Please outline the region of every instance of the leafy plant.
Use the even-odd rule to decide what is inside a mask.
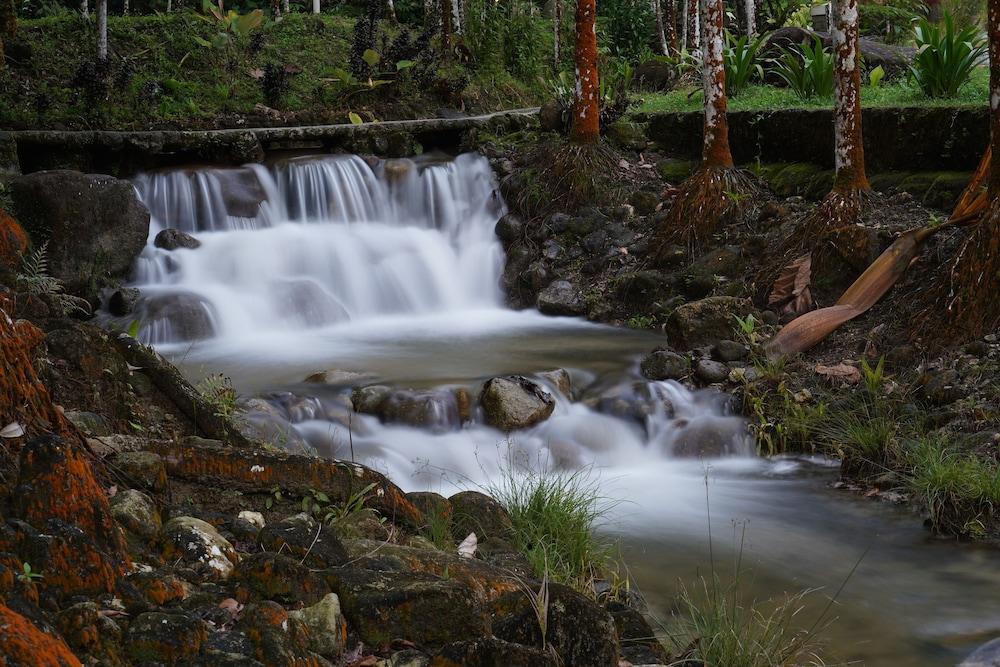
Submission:
[[[878,87],[885,76],[885,69],[880,65],[878,65],[869,72],[869,85],[874,88]]]
[[[599,5],[601,14],[599,23],[603,37],[610,52],[630,62],[637,62],[642,54],[647,50],[652,34],[653,19],[650,4],[642,0],[606,0]]]
[[[334,524],[340,522],[365,509],[365,504],[367,500],[367,495],[378,485],[373,482],[351,495],[344,504],[339,506],[331,504],[329,497],[324,492],[314,489],[309,489],[308,493],[301,500],[302,511],[318,518],[328,524]]]
[[[941,25],[932,24],[925,18],[920,19],[914,29],[914,38],[918,49],[909,70],[910,79],[918,86],[925,96],[933,98],[957,97],[959,89],[968,82],[973,71],[984,57],[987,47],[986,41],[976,27],[970,26],[957,30],[951,15],[945,15]]]
[[[647,315],[645,316],[634,316],[629,318],[626,323],[626,327],[634,329],[648,329],[653,327],[655,323],[655,318]]]
[[[207,40],[197,35],[193,35],[195,42],[204,47],[224,50],[235,45],[237,40],[248,36],[263,24],[264,18],[262,10],[256,9],[243,15],[233,10],[225,11],[222,0],[218,0],[217,6],[209,0],[202,0],[202,13],[195,15],[200,19],[212,25],[216,32],[211,38]]]
[[[426,522],[420,531],[422,535],[439,549],[443,551],[449,551],[454,547],[451,531],[451,514],[436,506],[432,506],[424,515]]]
[[[801,99],[820,98],[824,99],[833,97],[834,88],[833,55],[825,51],[819,38],[815,37],[812,45],[805,44],[782,50],[781,54],[772,64],[772,72],[784,81],[789,88]]]
[[[237,396],[229,377],[222,374],[205,376],[195,387],[198,391],[212,407],[216,416],[226,419],[232,418],[237,412],[236,404]]]
[[[738,38],[734,37],[728,29],[725,33],[726,46],[723,52],[723,62],[725,69],[726,94],[735,98],[754,78],[762,79],[764,74],[759,55],[759,51],[768,38],[764,33],[752,38],[745,35]]]
[[[22,565],[22,570],[17,575],[17,579],[23,583],[32,584],[37,580],[42,579],[43,575],[40,573],[32,571],[32,567],[29,563],[25,562]]]
[[[276,485],[271,488],[268,496],[265,501],[265,505],[266,509],[270,509],[277,503],[281,502],[283,498],[281,487]]]
[[[47,253],[48,243],[47,241],[31,253],[22,257],[22,267],[16,278],[17,285],[22,290],[32,295],[49,297],[60,308],[65,315],[76,313],[88,316],[91,312],[91,306],[85,299],[66,293],[62,282],[49,274],[48,257]]]

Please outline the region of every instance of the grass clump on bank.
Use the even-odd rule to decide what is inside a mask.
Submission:
[[[616,551],[613,542],[597,534],[595,528],[612,506],[601,496],[589,467],[571,473],[523,471],[509,464],[501,472],[500,481],[488,489],[489,494],[501,504],[510,516],[513,526],[514,545],[528,560],[539,575],[547,575],[547,580],[568,585],[592,597],[596,596],[595,583],[613,571]]]

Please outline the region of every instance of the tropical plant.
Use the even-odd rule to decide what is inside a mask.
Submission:
[[[16,278],[17,285],[23,291],[36,296],[46,296],[55,302],[65,315],[76,313],[83,315],[91,315],[91,306],[85,299],[66,293],[62,281],[49,274],[47,247],[47,241],[31,253],[22,257],[22,266]]]
[[[821,98],[832,98],[834,91],[833,56],[824,50],[821,40],[816,36],[812,45],[806,44],[782,50],[781,55],[775,60],[771,71],[783,81],[800,99]]]
[[[725,70],[726,95],[736,97],[749,83],[753,78],[762,79],[764,74],[759,55],[761,47],[767,40],[767,36],[762,34],[754,37],[744,35],[738,38],[734,37],[729,30],[725,31],[726,47],[723,52],[723,62]]]
[[[256,9],[243,15],[233,10],[225,11],[223,0],[218,0],[217,6],[209,0],[203,0],[202,13],[195,15],[200,19],[213,26],[216,32],[209,40],[194,34],[195,41],[203,47],[223,50],[233,46],[237,40],[246,37],[262,25],[264,18],[262,10]]]
[[[647,49],[653,34],[654,18],[648,0],[606,0],[600,4],[601,26],[602,37],[607,41],[607,46],[613,54],[632,62],[638,61],[641,54]]]
[[[946,15],[940,25],[932,24],[925,18],[920,19],[914,29],[914,38],[918,49],[909,70],[909,77],[927,97],[938,98],[955,97],[961,87],[968,82],[974,69],[979,66],[986,53],[987,43],[976,27],[971,26],[958,30],[951,15]]]

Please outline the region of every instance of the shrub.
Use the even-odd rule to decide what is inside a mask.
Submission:
[[[532,4],[521,0],[499,3],[488,0],[471,0],[467,13],[464,39],[473,63],[477,68],[488,71],[506,71],[517,78],[528,79],[538,76],[550,58],[552,38],[546,25],[536,17],[537,10]]]
[[[961,87],[968,82],[973,71],[986,53],[987,45],[985,40],[973,25],[957,31],[952,16],[946,15],[943,20],[943,26],[931,24],[927,19],[921,18],[914,29],[914,37],[918,50],[909,71],[911,80],[918,86],[925,96],[933,98],[955,97]]]
[[[908,39],[912,33],[912,22],[926,12],[926,6],[919,0],[895,0],[891,3],[866,2],[861,5],[860,12],[860,36],[874,37],[890,43],[897,43]]]
[[[803,45],[789,49],[783,49],[781,55],[774,63],[772,71],[788,85],[801,99],[818,98],[832,98],[834,89],[833,56],[824,50],[821,40],[816,36],[812,45]]]
[[[761,34],[752,39],[747,36],[736,38],[727,30],[725,34],[726,44],[723,55],[725,74],[726,92],[728,96],[735,97],[743,90],[754,77],[763,79],[763,68],[760,63],[759,52],[762,45],[766,42],[767,35]]]
[[[630,62],[637,62],[643,54],[647,52],[652,35],[653,19],[649,3],[644,0],[608,0],[599,4],[603,21],[599,21],[599,28],[610,52]]]
[[[261,75],[259,79],[264,99],[266,104],[271,107],[279,107],[290,86],[290,72],[284,65],[275,63],[267,63],[262,70]]]

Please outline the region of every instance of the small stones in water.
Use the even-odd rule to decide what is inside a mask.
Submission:
[[[182,248],[189,249],[195,249],[201,246],[201,242],[192,236],[180,230],[167,228],[159,232],[154,239],[154,246],[165,250],[172,251]]]

